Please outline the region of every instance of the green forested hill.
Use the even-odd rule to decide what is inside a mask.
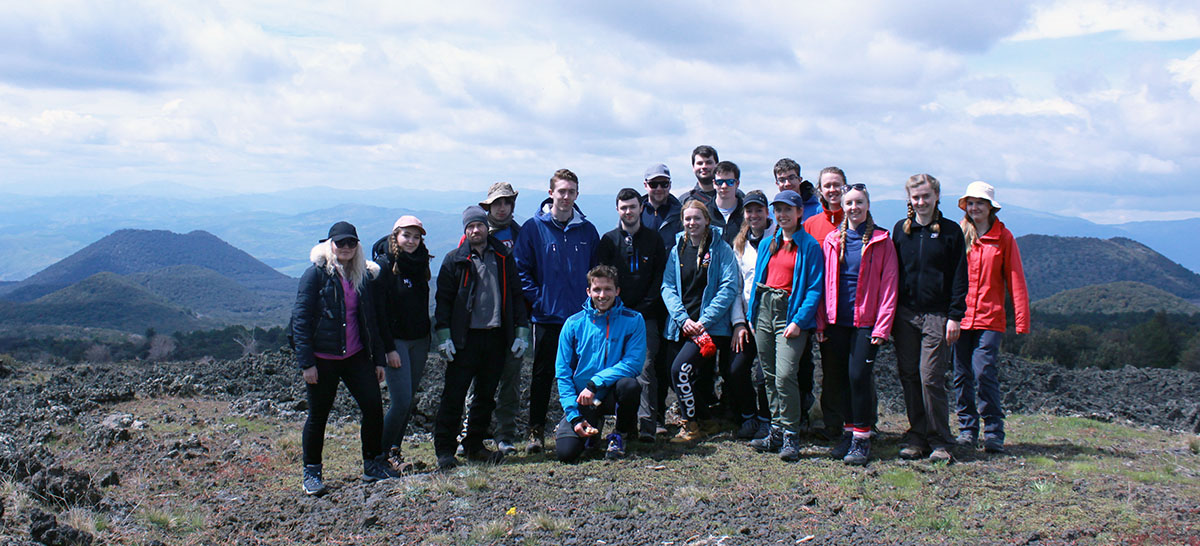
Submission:
[[[1091,285],[1128,281],[1141,282],[1160,289],[1186,300],[1200,300],[1200,276],[1136,241],[1118,237],[1105,240],[1087,237],[1065,237],[1041,235],[1026,235],[1017,239],[1023,261],[1031,300],[1039,300],[1064,291]]]
[[[142,332],[151,328],[165,332],[203,328],[211,324],[197,317],[129,279],[119,275],[105,272],[96,274],[70,286],[54,292],[30,302],[0,302],[0,320],[6,324],[57,325],[106,328],[131,332]]]
[[[1156,287],[1141,282],[1120,281],[1111,283],[1092,285],[1064,291],[1036,302],[1033,306],[1035,310],[1046,313],[1061,314],[1091,313],[1108,314],[1117,314],[1133,312],[1156,311],[1172,314],[1191,314],[1200,313],[1200,308],[1179,297]]]

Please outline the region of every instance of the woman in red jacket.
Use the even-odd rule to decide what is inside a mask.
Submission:
[[[889,338],[896,310],[898,273],[896,252],[887,230],[875,225],[869,211],[870,201],[865,185],[855,184],[846,187],[841,199],[844,218],[837,229],[826,236],[822,246],[825,259],[825,300],[818,310],[817,337],[832,358],[823,364],[824,373],[839,375],[835,384],[849,386],[844,392],[834,393],[839,402],[838,413],[845,418],[841,442],[832,450],[832,455],[848,464],[866,465],[870,452],[870,430],[875,416],[876,394],[874,379],[874,361],[880,346]]]
[[[1004,414],[998,380],[997,363],[1000,342],[1006,327],[1005,298],[1006,290],[1012,294],[1017,334],[1027,334],[1030,329],[1029,302],[1020,254],[1013,235],[996,217],[1001,205],[994,199],[994,186],[977,180],[971,183],[957,204],[966,212],[961,224],[966,244],[969,283],[965,315],[961,325],[961,335],[954,349],[954,386],[957,396],[957,410],[960,426],[957,442],[960,446],[975,447],[978,441],[981,415],[984,422],[984,447],[988,453],[1002,453],[1004,449]],[[980,402],[976,405],[976,384]]]

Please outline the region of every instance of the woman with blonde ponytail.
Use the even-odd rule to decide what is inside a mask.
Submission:
[[[997,365],[1000,342],[1006,329],[1005,291],[1012,293],[1016,332],[1024,335],[1030,331],[1029,301],[1019,250],[1012,234],[997,217],[996,213],[1001,207],[994,197],[995,189],[988,183],[977,181],[970,184],[957,204],[965,213],[961,225],[965,235],[969,284],[965,314],[961,327],[963,332],[954,349],[954,380],[960,429],[957,441],[959,446],[974,449],[978,441],[981,415],[984,423],[984,449],[990,453],[1002,453],[1004,449],[1004,414],[998,380]],[[979,403],[976,407],[976,385],[978,385]]]
[[[865,185],[855,184],[846,188],[842,196],[842,210],[846,212],[840,227],[826,236],[822,247],[825,258],[825,304],[818,309],[817,339],[827,347],[828,362],[823,360],[823,373],[838,376],[833,384],[848,386],[841,392],[830,394],[838,399],[838,413],[844,417],[841,439],[831,454],[847,464],[866,465],[870,455],[870,434],[875,415],[876,393],[874,378],[874,361],[879,348],[890,336],[896,308],[898,271],[895,249],[886,230],[876,227],[869,211],[870,201]]]
[[[957,341],[966,306],[967,278],[964,237],[958,224],[942,217],[938,209],[940,182],[929,174],[918,174],[909,178],[905,185],[908,201],[908,216],[895,225],[892,235],[898,261],[898,304],[893,332],[899,377],[903,390],[910,427],[902,443],[901,458],[913,459],[929,456],[932,461],[949,461],[955,440],[950,434],[948,400],[944,378],[950,364],[950,346]]]

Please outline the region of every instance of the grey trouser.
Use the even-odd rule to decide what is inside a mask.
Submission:
[[[664,360],[659,353],[663,346],[662,329],[662,319],[645,319],[646,335],[646,357],[643,369],[637,380],[641,386],[640,401],[637,414],[640,432],[654,433],[660,414],[659,379],[660,375],[665,376],[669,373],[669,369],[664,369]]]
[[[758,304],[754,332],[759,357],[766,380],[767,397],[771,410],[772,424],[791,432],[799,432],[804,414],[804,404],[798,380],[798,373],[801,353],[806,347],[810,332],[803,329],[798,337],[785,338],[783,334],[787,326],[788,293],[782,290],[769,288],[761,284],[756,287]]]
[[[953,439],[950,434],[947,381],[951,352],[945,341],[947,317],[944,313],[916,313],[901,305],[897,311],[892,333],[894,340],[899,379],[902,386],[910,428],[908,433],[910,442],[920,447],[947,447],[953,445]]]

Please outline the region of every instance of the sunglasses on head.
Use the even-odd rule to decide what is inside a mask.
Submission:
[[[647,186],[652,189],[669,188],[672,182],[668,181],[646,181]]]
[[[737,184],[739,180],[733,179],[714,179],[713,184],[717,186],[732,186]]]
[[[862,183],[857,183],[853,184],[848,184],[843,187],[843,192],[847,192],[853,190],[862,191],[866,189],[866,185]]]
[[[334,242],[335,246],[339,248],[352,248],[356,246],[359,241],[353,238],[349,238],[340,240]]]

